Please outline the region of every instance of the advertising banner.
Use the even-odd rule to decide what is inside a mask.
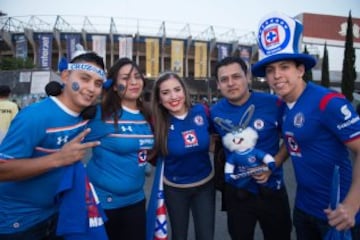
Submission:
[[[47,69],[51,68],[52,56],[52,45],[53,35],[49,33],[49,34],[43,33],[45,34],[40,34],[38,40],[38,47],[39,45],[38,52],[38,59],[37,63],[38,67],[43,69]]]
[[[92,38],[92,50],[98,54],[99,56],[103,57],[104,64],[106,65],[106,36],[100,35],[93,35]]]
[[[229,45],[223,44],[219,44],[217,45],[218,51],[218,61],[220,61],[226,57],[230,56],[229,55],[230,49]]]
[[[184,41],[180,40],[172,40],[171,43],[171,70],[178,74],[181,77],[183,77],[183,73],[184,67],[183,68],[184,50]]]
[[[133,38],[131,37],[119,37],[119,58],[128,57],[126,58],[132,59],[133,55]]]
[[[75,48],[76,44],[80,44],[80,35],[78,34],[69,34],[67,35],[66,36],[66,46],[67,60],[70,61],[73,57],[74,51],[75,53]]]
[[[194,70],[195,70],[194,75],[195,78],[203,78],[207,77],[207,43],[205,42],[195,42],[195,56],[194,65],[195,63]]]
[[[249,67],[251,63],[252,51],[252,46],[244,45],[239,45],[238,47],[240,59],[241,58],[248,64],[248,68]]]
[[[149,77],[154,78],[158,76],[159,72],[159,39],[155,38],[147,38],[145,39],[146,47],[146,76]]]
[[[16,58],[19,58],[26,59],[28,55],[28,46],[27,41],[24,35],[22,35],[18,37],[16,41]]]

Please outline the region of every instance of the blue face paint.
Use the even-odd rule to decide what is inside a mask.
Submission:
[[[121,92],[125,90],[125,86],[122,84],[121,83],[118,87],[118,91]]]
[[[78,82],[74,82],[73,81],[72,86],[73,91],[78,91],[80,88],[80,86]]]

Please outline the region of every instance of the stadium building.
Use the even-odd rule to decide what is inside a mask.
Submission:
[[[185,79],[191,90],[192,96],[195,102],[203,97],[210,99],[218,96],[214,74],[214,69],[216,62],[226,56],[233,55],[241,56],[250,65],[258,59],[258,54],[256,42],[256,35],[254,31],[242,30],[220,27],[147,20],[106,17],[54,16],[37,16],[15,17],[1,16],[0,21],[0,58],[8,57],[27,58],[32,60],[37,68],[30,70],[8,71],[2,71],[0,78],[0,83],[10,85],[19,96],[27,95],[38,96],[44,95],[44,86],[51,80],[58,80],[58,63],[62,57],[70,59],[76,45],[80,44],[87,50],[93,50],[103,57],[108,69],[119,57],[128,57],[136,61],[147,78],[147,92],[151,88],[152,82],[161,71],[171,70],[176,72]],[[321,47],[326,43],[329,49],[334,48],[343,49],[345,45],[345,37],[347,17],[303,13],[297,16],[304,24],[303,47],[306,45],[311,54],[318,58],[318,63],[313,72],[314,81],[318,81],[321,77]],[[353,18],[354,46],[358,54],[360,47],[360,39],[359,35],[360,18]],[[331,85],[339,86],[341,78],[341,71],[330,71]],[[267,90],[268,86],[262,79],[253,78],[252,87],[256,89]],[[359,73],[357,82],[360,82]]]

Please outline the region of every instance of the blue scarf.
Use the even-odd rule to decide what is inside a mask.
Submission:
[[[63,178],[57,191],[59,201],[60,201],[58,225],[57,226],[57,235],[64,237],[65,240],[106,240],[108,239],[103,222],[107,220],[105,214],[100,206],[97,196],[92,186],[87,177],[85,169],[81,161],[74,164],[66,167],[65,168]]]

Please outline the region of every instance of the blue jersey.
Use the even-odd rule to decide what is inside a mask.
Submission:
[[[167,144],[168,150],[168,154],[164,159],[164,178],[165,176],[164,182],[169,185],[180,187],[189,186],[196,186],[204,183],[208,181],[212,178],[213,174],[209,153],[210,136],[209,129],[209,120],[205,108],[200,103],[190,108],[188,114],[184,119],[180,119],[173,116],[170,117],[170,127],[168,133],[168,139]]]
[[[226,162],[233,170],[229,172],[227,167],[225,167],[225,181],[239,188],[247,188],[248,184],[251,183],[252,179],[251,174],[248,172],[258,167],[262,166],[264,164],[263,160],[267,153],[255,148],[252,148],[242,152],[238,151],[235,151],[228,155]],[[277,181],[276,183],[276,178],[270,178],[267,182],[261,185],[271,188],[277,191],[280,187]],[[270,166],[266,169],[275,169],[275,162],[273,162],[266,164]],[[230,175],[237,175],[240,177],[237,179],[233,179]],[[257,172],[262,172],[258,170]]]
[[[13,121],[6,137],[0,146],[0,158],[10,161],[17,161],[12,159],[40,157],[55,152],[85,129],[86,121],[60,103],[54,98],[47,98],[42,101],[31,105],[21,110]],[[56,212],[58,207],[55,203],[56,190],[62,178],[64,168],[57,168],[41,175],[20,181],[14,181],[0,182],[0,233],[11,233],[23,231],[47,218]]]
[[[145,166],[147,162],[148,151],[153,148],[154,138],[150,125],[139,111],[135,111],[123,108],[121,117],[119,116],[117,128],[115,128],[114,121],[112,117],[105,121],[101,120],[101,108],[98,106],[96,117],[87,126],[91,128],[91,132],[87,135],[87,139],[95,139],[101,141],[101,145],[93,148],[92,156],[87,165],[87,172],[90,180],[94,186],[100,200],[101,204],[104,209],[112,209],[127,206],[135,203],[145,198],[143,187],[145,180]]]
[[[352,179],[352,169],[351,162],[345,143],[354,139],[360,137],[360,120],[358,115],[349,102],[341,95],[324,88],[311,83],[308,83],[304,91],[295,104],[290,110],[287,106],[284,115],[283,132],[289,153],[292,159],[297,182],[297,191],[296,195],[295,206],[303,211],[323,219],[327,219],[323,211],[329,206],[331,181],[335,164],[340,167],[340,185],[341,189],[340,198],[341,202],[349,190]],[[358,223],[360,219],[359,213],[357,216]]]
[[[279,151],[281,115],[282,117],[283,106],[282,102],[276,96],[265,93],[257,92],[251,92],[249,99],[241,106],[231,104],[226,98],[222,98],[219,102],[212,107],[210,113],[214,129],[222,137],[229,133],[219,125],[214,122],[214,118],[218,117],[223,119],[235,126],[238,126],[243,116],[251,105],[255,107],[254,112],[250,120],[248,125],[258,132],[258,139],[255,148],[260,150],[273,156]],[[283,178],[283,170],[281,166],[272,172],[268,181],[273,183],[275,188],[279,188],[284,185]],[[259,186],[252,177],[244,189],[254,193],[258,193],[260,184]],[[231,152],[225,148],[225,153],[226,159],[231,158],[231,155],[237,153]]]

